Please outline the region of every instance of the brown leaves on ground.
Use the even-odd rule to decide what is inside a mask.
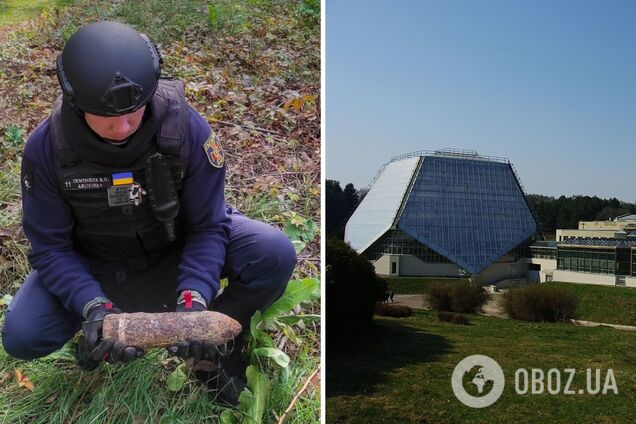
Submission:
[[[207,28],[205,23],[179,35],[179,39],[159,46],[164,59],[163,74],[182,78],[186,83],[186,95],[191,105],[208,120],[223,145],[228,166],[227,183],[227,200],[255,218],[267,220],[282,227],[285,223],[284,212],[294,211],[320,224],[320,27],[303,25],[295,15],[295,2],[272,2],[258,3],[261,10],[244,28],[228,30]],[[54,63],[67,37],[78,27],[101,17],[89,15],[99,8],[94,1],[89,9],[82,1],[56,12],[47,13],[14,29],[0,28],[0,155],[5,159],[18,156],[20,149],[3,150],[3,140],[9,128],[19,127],[29,134],[50,111],[51,104],[59,93]],[[298,275],[316,274],[319,257],[319,240],[317,236],[299,255]]]

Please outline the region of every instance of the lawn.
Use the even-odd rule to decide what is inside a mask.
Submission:
[[[188,102],[207,120],[222,143],[227,165],[226,198],[246,215],[279,226],[295,243],[299,260],[293,279],[319,276],[320,241],[320,4],[312,1],[282,2],[275,0],[208,1],[202,0],[151,0],[147,1],[67,0],[24,2],[14,0],[0,4],[0,225],[0,321],[9,298],[14,294],[29,271],[26,255],[30,247],[21,228],[20,167],[22,149],[29,134],[50,111],[51,104],[60,92],[53,64],[65,41],[82,25],[98,20],[118,20],[132,25],[158,43],[163,59],[163,75],[184,79]],[[194,423],[218,421],[223,410],[191,375],[177,375],[184,383],[175,391],[169,390],[167,380],[181,365],[162,350],[151,351],[142,359],[128,366],[104,364],[96,373],[83,373],[75,366],[72,343],[52,357],[30,362],[16,361],[0,349],[0,423]],[[290,357],[290,367],[279,369],[268,359],[256,364],[272,383],[264,410],[264,422],[276,422],[320,364],[320,328],[314,317],[321,312],[319,301],[304,304],[298,311],[315,315],[311,322],[271,328],[272,341]],[[285,418],[288,423],[319,422],[320,403],[314,380]],[[33,384],[33,392],[26,380],[18,381],[17,370]]]
[[[536,423],[633,423],[636,419],[633,400],[636,395],[636,333],[618,331],[610,328],[581,328],[566,324],[541,324],[470,315],[470,325],[466,326],[439,322],[431,311],[417,310],[411,318],[375,318],[373,329],[360,340],[355,339],[347,346],[329,345],[327,349],[327,393],[326,406],[328,423],[405,422],[430,423],[486,423],[503,422]],[[616,378],[619,395],[578,395],[517,395],[514,389],[514,372],[519,368],[561,369],[572,368],[578,369],[571,387],[576,390],[585,387],[584,368],[600,368],[604,376],[608,368],[612,368]],[[456,400],[451,388],[451,375],[456,364],[465,357],[475,354],[488,355],[503,367],[506,383],[502,397],[492,406],[482,409],[471,409]]]
[[[577,318],[583,320],[636,326],[636,288],[605,286],[589,284],[581,284],[558,282],[550,282],[550,286],[563,288],[574,294],[578,298]],[[397,294],[425,294],[427,289],[433,282],[438,281],[450,282],[461,281],[460,279],[446,279],[423,277],[404,277],[400,278],[386,278],[388,289],[393,291]]]
[[[578,319],[598,322],[629,325],[636,326],[636,288],[594,285],[590,284],[581,284],[557,282],[551,282],[549,285],[566,289],[575,295],[578,299],[577,314]]]
[[[43,11],[55,7],[61,7],[72,3],[72,0],[5,0],[0,3],[0,26],[17,24],[22,22],[26,19],[32,18]]]

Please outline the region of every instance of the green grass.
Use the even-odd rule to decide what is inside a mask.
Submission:
[[[62,7],[71,4],[74,0],[7,0],[0,2],[0,26],[7,25],[17,24],[27,19],[33,18],[45,10],[56,7]]]
[[[376,318],[374,329],[361,340],[352,340],[352,346],[327,346],[327,423],[406,422],[429,423],[488,423],[511,422],[536,423],[633,423],[636,419],[633,400],[636,395],[636,333],[618,331],[610,328],[582,328],[567,324],[541,324],[472,315],[468,326],[439,322],[432,312],[417,310],[412,317],[404,319]],[[574,368],[578,370],[571,387],[577,390],[585,386],[583,369],[601,368],[604,376],[610,366],[615,374],[619,395],[516,395],[514,388],[514,371],[519,368],[561,369]],[[495,359],[503,368],[506,381],[503,395],[493,406],[479,410],[466,407],[455,398],[450,385],[453,369],[460,360],[472,354],[483,354]]]
[[[49,357],[29,362],[16,360],[0,349],[0,369],[10,373],[19,368],[35,386],[34,392],[18,386],[14,375],[0,383],[0,423],[26,422],[35,424],[78,423],[187,423],[216,422],[219,415],[225,408],[215,403],[215,397],[193,377],[189,376],[184,388],[178,392],[170,392],[165,383],[166,378],[180,361],[167,357],[165,350],[151,350],[141,359],[126,365],[103,365],[92,373],[82,371],[74,364],[73,343],[69,343],[63,350]],[[285,410],[291,399],[300,388],[309,374],[317,367],[319,360],[304,347],[287,372],[279,372],[274,375],[274,388],[266,409],[266,416],[275,410],[280,414]],[[319,401],[305,396],[297,405],[289,422],[304,423],[318,421]]]
[[[432,282],[439,281],[449,282],[464,281],[466,279],[448,278],[422,277],[403,277],[399,278],[384,278],[387,283],[388,290],[392,290],[396,294],[424,294]]]
[[[587,284],[581,284],[558,282],[550,282],[549,285],[563,288],[574,294],[578,298],[577,315],[578,319],[598,322],[629,325],[636,326],[636,288],[606,286]]]

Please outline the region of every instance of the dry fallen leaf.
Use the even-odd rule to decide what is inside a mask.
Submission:
[[[16,377],[17,381],[19,387],[24,387],[33,392],[35,388],[33,383],[29,380],[29,378],[18,369],[16,369],[15,372]]]

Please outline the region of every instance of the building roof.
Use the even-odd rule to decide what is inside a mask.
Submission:
[[[558,242],[558,246],[576,246],[599,247],[612,247],[627,248],[636,247],[636,240],[630,239],[601,238],[583,239],[575,238],[571,238],[573,239],[568,239]]]
[[[361,253],[391,228],[419,162],[419,157],[387,163],[383,168],[383,172],[375,180],[374,184],[350,218],[345,228],[345,238],[355,250]]]
[[[521,186],[511,165],[507,159],[482,157],[475,152],[445,151],[421,152],[397,157],[383,167],[366,196],[354,213],[346,226],[345,239],[360,253],[364,251],[390,228],[398,228],[425,245],[473,274],[478,274],[489,265],[537,232],[537,224],[530,210]]]
[[[555,249],[560,246],[571,246],[594,247],[612,247],[627,248],[636,247],[636,240],[632,239],[600,238],[592,238],[586,239],[576,238],[572,238],[561,241],[536,241],[529,247],[534,248],[553,248]]]
[[[636,214],[625,214],[627,215],[622,215],[615,218],[615,221],[636,221]]]
[[[531,246],[531,248],[556,248],[559,242],[555,241],[535,241]]]

